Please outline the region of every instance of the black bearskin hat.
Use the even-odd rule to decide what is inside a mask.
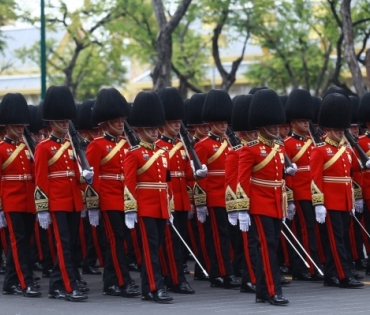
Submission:
[[[268,89],[263,89],[256,92],[253,97],[250,107],[249,116],[249,121],[250,127],[254,129],[265,126],[277,125],[281,125],[285,124],[285,112],[282,104],[278,96],[275,91]]]
[[[252,87],[248,94],[254,95],[257,91],[264,89],[269,89],[265,86],[262,86],[258,87]]]
[[[287,100],[285,107],[285,111],[287,119],[291,121],[291,120],[298,119],[312,120],[314,116],[314,109],[312,103],[312,98],[310,94],[307,90],[301,89],[294,89],[290,94]]]
[[[207,94],[204,103],[202,111],[202,120],[206,122],[216,122],[225,121],[229,122],[231,120],[231,116],[233,104],[229,95],[226,91],[217,89],[211,89]]]
[[[313,119],[312,120],[313,124],[318,124],[319,111],[320,111],[322,101],[321,98],[313,96],[312,97],[312,103],[314,111]]]
[[[326,92],[323,98],[323,99],[328,95],[334,93],[342,94],[344,96],[349,100],[349,98],[348,94],[344,89],[340,87],[334,86],[335,87],[330,87]]]
[[[249,131],[253,130],[250,126],[248,120],[249,110],[253,95],[247,94],[249,95],[239,95],[236,100],[233,107],[231,122],[232,128],[235,131]]]
[[[95,103],[95,99],[86,99],[82,104],[78,104],[77,107],[77,117],[76,128],[79,130],[92,130],[94,127],[92,123],[92,109]]]
[[[204,102],[206,98],[207,94],[203,93],[197,93],[191,96],[188,107],[186,111],[186,120],[188,125],[199,125],[205,123],[202,119],[202,113]]]
[[[130,116],[130,122],[132,126],[137,127],[159,127],[165,125],[165,116],[163,106],[159,97],[158,94],[152,91],[142,91],[135,98]]]
[[[11,124],[18,125],[30,125],[30,115],[28,106],[26,100],[22,94],[18,93],[9,93],[4,96],[0,105],[0,125],[7,125]]]
[[[319,118],[318,122],[320,127],[331,128],[345,129],[350,127],[351,121],[351,105],[348,99],[344,95],[337,93],[331,93],[324,98],[322,102],[319,114]]]
[[[176,88],[172,87],[167,87],[163,88],[158,91],[158,95],[163,105],[166,120],[183,120],[185,115],[184,110],[184,103],[181,96],[179,92]]]
[[[129,115],[127,102],[123,95],[115,88],[104,88],[99,91],[94,105],[92,111],[92,124],[95,125],[111,120],[116,119],[122,117],[128,117]]]
[[[360,101],[358,97],[356,96],[349,96],[349,98],[351,106],[351,124],[357,125],[359,122],[358,115],[359,103]]]
[[[44,128],[44,122],[41,117],[41,112],[40,114],[39,106],[35,105],[28,105],[29,109],[30,117],[30,124],[28,127],[29,131],[32,133],[37,133],[42,129]]]
[[[370,92],[366,92],[361,98],[359,105],[358,112],[358,117],[359,121],[363,123],[370,122]]]
[[[50,86],[47,91],[45,97],[43,107],[43,112],[42,119],[47,121],[54,120],[74,120],[77,116],[77,112],[75,102],[73,98],[72,94],[67,86],[59,85],[61,86]]]

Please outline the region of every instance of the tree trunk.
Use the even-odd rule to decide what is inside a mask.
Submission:
[[[187,99],[187,85],[186,81],[180,78],[179,81],[179,85],[178,89],[181,96],[183,100]]]
[[[365,63],[367,78],[368,82],[370,82],[370,47],[366,52]]]
[[[353,80],[353,84],[360,98],[366,91],[366,86],[362,76],[360,67],[357,61],[356,54],[354,48],[354,38],[352,22],[351,17],[351,0],[342,0],[341,11],[343,27],[344,43],[344,52],[346,60],[351,72]]]

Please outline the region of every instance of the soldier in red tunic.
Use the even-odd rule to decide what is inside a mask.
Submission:
[[[241,149],[239,160],[238,183],[235,194],[238,205],[240,224],[246,226],[251,242],[255,242],[257,247],[257,266],[256,303],[263,303],[267,301],[274,305],[283,305],[290,302],[283,296],[280,281],[280,271],[276,252],[280,237],[282,222],[282,218],[286,216],[286,199],[284,175],[284,146],[278,139],[279,134],[278,126],[285,123],[285,115],[283,107],[276,93],[272,90],[264,89],[256,92],[253,97],[249,112],[249,123],[252,128],[258,128],[260,134],[257,140],[250,142]]]
[[[0,124],[5,126],[6,135],[0,145],[0,161],[1,169],[0,196],[1,200],[0,217],[0,227],[8,226],[9,237],[10,241],[6,259],[6,267],[3,288],[3,294],[22,294],[27,297],[35,297],[41,295],[33,282],[30,255],[30,250],[31,246],[30,241],[34,228],[35,216],[36,212],[33,200],[34,182],[34,167],[30,150],[22,140],[24,129],[24,125],[30,124],[30,116],[28,107],[25,98],[20,93],[10,94],[4,96],[0,106]]]
[[[352,189],[352,184],[351,171],[359,168],[357,158],[345,144],[343,140],[344,130],[350,126],[351,116],[351,110],[348,98],[338,93],[334,93],[326,96],[323,100],[319,116],[319,126],[326,129],[327,136],[324,143],[322,143],[313,149],[311,154],[310,165],[312,177],[312,182],[311,186],[312,194],[312,202],[315,207],[316,219],[320,223],[321,237],[324,244],[326,260],[324,271],[324,285],[337,286],[345,288],[363,286],[363,283],[356,280],[353,276],[352,270],[353,268],[352,263],[348,258],[348,249],[344,240],[348,231],[350,214],[353,209],[354,212],[354,201]],[[339,284],[336,282],[335,277],[339,277]]]
[[[72,254],[75,249],[80,219],[80,213],[83,208],[80,183],[86,181],[81,176],[74,150],[69,139],[66,138],[69,128],[69,120],[76,119],[76,107],[70,90],[65,86],[51,86],[47,91],[43,107],[43,119],[49,122],[51,130],[50,138],[43,141],[37,145],[35,152],[36,189],[34,194],[39,223],[41,227],[46,229],[52,223],[57,246],[57,259],[50,276],[49,289],[49,298],[64,299],[72,301],[80,301],[88,298],[81,290],[88,291],[79,278],[79,271],[73,263]],[[90,181],[94,172],[86,170],[83,175]]]
[[[172,302],[172,298],[165,290],[159,259],[159,250],[163,242],[166,225],[171,216],[170,201],[172,197],[169,166],[169,155],[166,150],[157,146],[158,128],[165,124],[163,106],[157,94],[153,92],[140,92],[135,98],[130,116],[130,123],[135,129],[141,140],[139,145],[133,147],[127,152],[124,163],[125,185],[125,202],[126,224],[128,228],[132,229],[138,220],[142,239],[143,256],[142,273],[142,300],[148,300],[163,303]]]

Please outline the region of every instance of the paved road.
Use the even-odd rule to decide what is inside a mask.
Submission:
[[[88,275],[84,277],[90,288],[89,299],[84,302],[76,303],[59,300],[47,299],[47,279],[42,279],[40,283],[43,296],[39,298],[26,298],[19,296],[5,296],[0,294],[0,315],[112,315],[133,314],[137,315],[178,314],[194,315],[199,314],[203,315],[214,314],[272,314],[276,315],[285,314],[293,315],[302,314],[328,315],[330,314],[341,315],[369,313],[370,305],[370,276],[365,277],[366,286],[361,289],[344,289],[323,287],[322,283],[304,283],[296,280],[288,286],[284,287],[284,295],[292,302],[287,306],[274,306],[267,304],[255,304],[254,295],[241,293],[237,290],[227,290],[219,288],[210,288],[207,282],[193,281],[189,274],[188,279],[192,287],[196,290],[196,294],[191,296],[173,294],[174,300],[172,304],[164,305],[146,301],[142,301],[138,298],[127,299],[127,298],[105,296],[101,295],[102,287],[101,276],[92,276]],[[136,282],[140,283],[139,274],[131,273]],[[0,277],[0,286],[4,277]]]

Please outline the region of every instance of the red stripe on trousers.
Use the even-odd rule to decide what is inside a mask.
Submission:
[[[85,259],[87,251],[86,244],[85,236],[84,227],[83,219],[81,218],[80,217],[79,230],[80,240],[82,256],[82,259]]]
[[[206,246],[204,229],[203,224],[198,220],[197,219],[197,224],[199,233],[201,249],[202,250],[202,254],[205,265],[207,271],[210,272],[210,267],[211,265],[209,256],[207,250]]]
[[[159,251],[159,259],[162,275],[164,277],[168,275],[168,271],[167,264],[164,252],[163,245],[161,245]]]
[[[140,266],[142,263],[142,259],[141,254],[140,247],[137,234],[136,227],[132,229],[130,229],[133,246],[136,259],[137,264]]]
[[[165,235],[166,235],[165,239],[165,243],[170,272],[173,284],[174,285],[178,285],[179,283],[178,277],[178,273],[175,256],[173,246],[172,235],[170,230],[170,226],[171,225],[167,224],[165,230]]]
[[[367,235],[363,229],[361,229],[361,233],[363,241],[363,242],[365,246],[366,253],[370,253],[370,244],[369,239]],[[364,227],[366,228],[366,224],[364,216],[361,217],[361,222]]]
[[[349,232],[348,230],[351,250],[353,260],[358,260],[359,258],[359,257],[356,245],[355,231],[354,222],[355,219],[352,217],[350,217]]]
[[[299,202],[296,202],[295,205],[297,209],[296,213],[297,213],[299,219],[301,230],[302,240],[302,244],[308,254],[311,256],[311,254],[309,244],[309,240],[307,227],[303,213],[303,211],[301,207],[300,206]],[[309,259],[308,261],[309,266],[309,271],[311,275],[314,275],[315,274],[315,270],[313,265],[311,261]]]
[[[6,238],[5,228],[1,228],[0,230],[1,236],[1,240],[3,249],[5,254],[7,254],[8,248],[8,244]]]
[[[333,232],[331,219],[329,214],[327,214],[326,217],[327,229],[328,231],[329,241],[332,253],[334,258],[335,264],[339,279],[342,280],[345,278],[345,274],[343,269],[341,263],[338,253],[336,244],[334,232]]]
[[[216,255],[218,262],[220,274],[220,276],[226,276],[226,272],[222,255],[220,240],[216,219],[214,213],[214,209],[210,207],[209,215],[211,222],[213,238],[214,245],[215,247]]]
[[[54,233],[56,240],[57,246],[57,250],[59,261],[59,265],[66,291],[66,293],[71,293],[72,289],[70,281],[66,267],[64,257],[64,252],[62,246],[59,229],[55,215],[52,211],[51,213],[51,217],[54,229]]]
[[[266,239],[263,226],[259,216],[254,216],[255,221],[260,243],[261,250],[262,262],[264,267],[266,284],[267,286],[268,292],[270,296],[274,296],[276,293],[275,294],[275,289],[274,282],[271,269],[269,253],[268,249],[268,245]]]
[[[39,261],[42,261],[43,259],[43,255],[41,242],[40,235],[40,227],[37,221],[35,221],[34,232],[35,230],[35,240],[37,248]]]
[[[193,252],[198,259],[198,257],[199,253],[197,244],[196,244],[194,232],[192,226],[190,218],[187,222],[187,228],[190,241],[193,251]]]
[[[284,258],[284,262],[285,266],[289,267],[290,265],[289,255],[286,240],[285,238],[281,233],[280,238],[281,245],[283,252]]]
[[[318,252],[319,259],[321,264],[325,264],[326,260],[322,244],[320,232],[319,227],[317,222],[315,222],[315,228],[316,244]]]
[[[47,229],[48,241],[50,253],[52,258],[53,264],[55,264],[56,260],[55,241],[54,243],[53,235],[50,225]]]
[[[153,269],[152,268],[150,250],[145,225],[141,217],[138,218],[141,233],[142,233],[143,254],[145,263],[146,271],[148,275],[149,284],[150,290],[152,292],[156,290],[156,286]]]
[[[8,213],[4,213],[5,215],[8,226],[9,232],[10,241],[10,245],[12,249],[14,263],[15,265],[16,271],[22,290],[26,289],[27,287],[21,266],[20,264],[18,252],[17,243],[16,237],[14,233],[13,224],[10,216]]]
[[[248,237],[247,232],[242,232],[242,235],[244,247],[244,252],[247,266],[252,284],[256,284],[256,278],[255,273],[253,269],[250,257],[249,249],[248,244]]]
[[[104,221],[108,235],[108,240],[110,244],[111,249],[111,253],[114,267],[118,281],[119,286],[123,286],[124,285],[124,281],[120,267],[117,257],[116,248],[116,242],[110,221],[108,215],[105,211],[102,211]]]
[[[98,239],[96,227],[92,226],[91,226],[93,242],[94,242],[94,245],[99,262],[99,266],[102,267],[104,267],[104,264],[101,251],[100,245],[98,241]]]

